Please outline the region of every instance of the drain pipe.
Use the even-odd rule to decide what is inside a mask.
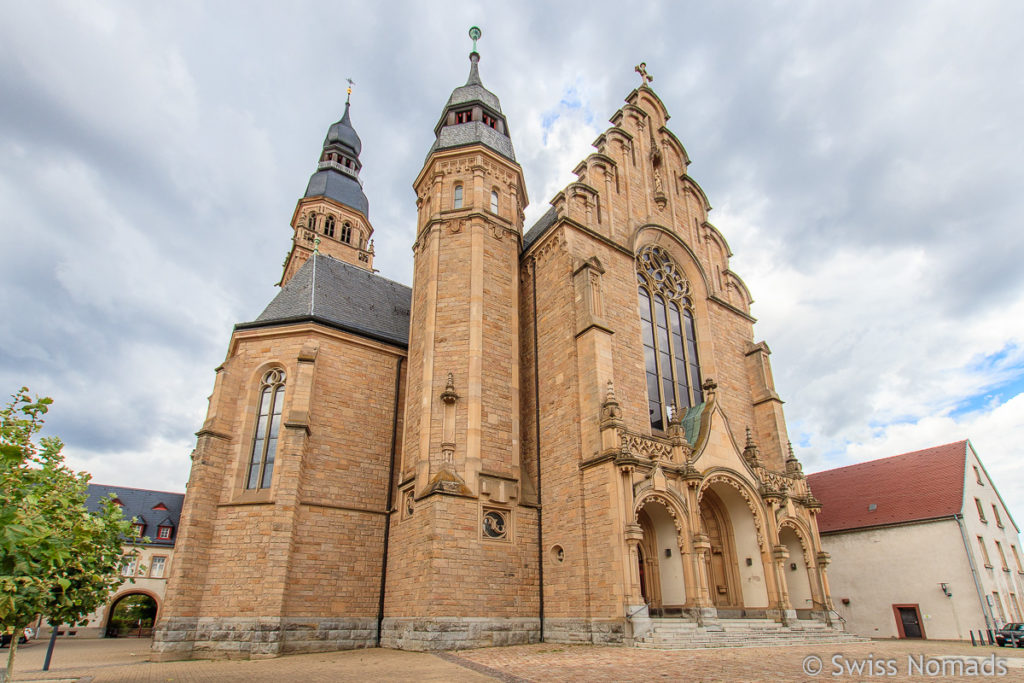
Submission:
[[[545,621],[544,610],[544,568],[543,525],[541,485],[541,459],[540,455],[541,439],[539,393],[539,360],[537,292],[536,259],[532,259],[532,288],[534,357],[533,361],[534,381],[535,423],[537,501],[538,557],[539,599],[540,642],[545,642],[544,625]]]
[[[957,522],[965,548],[966,553],[968,558],[972,576],[981,605],[987,629],[993,628],[994,616],[990,622],[991,605],[988,606],[988,611],[986,611],[987,602],[980,584],[973,554],[970,548],[965,528],[963,522],[963,515],[958,513],[953,516]]]
[[[382,634],[382,624],[384,617],[385,595],[389,544],[390,520],[392,512],[394,492],[394,476],[396,456],[396,452],[400,388],[400,381],[403,358],[399,356],[396,363],[394,393],[393,420],[390,451],[390,459],[388,471],[388,481],[386,502],[382,565],[381,572],[376,634],[375,639],[376,647],[380,647]]]

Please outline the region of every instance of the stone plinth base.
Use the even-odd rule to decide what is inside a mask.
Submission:
[[[154,632],[150,661],[166,661],[188,659],[253,659],[274,657],[284,654],[319,652],[375,647],[376,618],[283,618],[275,617],[253,618],[205,617],[201,618],[169,618],[161,621]]]
[[[381,647],[420,651],[465,649],[524,644],[539,642],[539,620],[535,618],[434,617],[409,617],[405,618],[384,618],[382,629]]]
[[[609,620],[575,618],[546,618],[544,624],[544,642],[573,644],[578,643],[605,644],[622,644],[627,642],[627,625],[625,617]]]

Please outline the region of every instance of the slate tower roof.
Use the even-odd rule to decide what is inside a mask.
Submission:
[[[368,201],[362,189],[362,183],[358,175],[361,168],[359,157],[361,150],[361,141],[352,125],[350,115],[350,103],[347,99],[343,116],[340,120],[331,125],[325,138],[317,171],[310,177],[304,197],[324,196],[361,212],[364,216],[368,216]]]
[[[471,64],[469,76],[466,83],[453,91],[434,130],[436,138],[428,153],[428,157],[435,151],[465,146],[480,143],[511,160],[516,161],[506,118],[502,113],[498,97],[483,86],[479,72],[480,54],[474,50],[469,56]]]
[[[411,289],[361,268],[322,254],[314,253],[288,282],[255,321],[236,325],[236,330],[302,322],[319,322],[333,327],[404,347],[408,344]]]

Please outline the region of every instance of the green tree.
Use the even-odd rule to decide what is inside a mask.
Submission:
[[[12,635],[4,683],[13,680],[13,666],[18,640],[25,628],[37,615],[45,615],[52,624],[75,624],[104,603],[111,592],[121,583],[120,569],[128,560],[121,547],[132,531],[131,520],[124,520],[120,509],[111,499],[103,501],[98,512],[90,514],[85,507],[89,474],[72,472],[64,463],[61,440],[49,436],[33,441],[53,400],[46,398],[31,399],[27,388],[22,388],[0,412],[0,626]]]

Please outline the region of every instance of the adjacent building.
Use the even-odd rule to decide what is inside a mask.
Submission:
[[[823,546],[835,561],[830,576],[836,608],[852,632],[871,637],[969,640],[971,630],[996,628],[1009,621],[1024,621],[1024,569],[1021,557],[1020,530],[969,440],[949,444],[808,475],[806,480],[823,507],[818,519]]]
[[[690,157],[667,125],[669,114],[641,64],[639,83],[539,222],[524,232],[526,185],[499,98],[483,85],[475,49],[466,82],[438,98],[440,118],[423,136],[426,157],[421,169],[408,169],[417,207],[411,290],[376,273],[369,206],[360,177],[362,143],[354,128],[349,100],[340,120],[329,127],[313,173],[293,212],[280,292],[254,320],[235,326],[199,432],[181,522],[178,551],[154,643],[154,657],[266,657],[284,653],[374,646],[426,650],[547,641],[631,643],[654,617],[670,616],[709,625],[724,617],[771,619],[788,628],[829,618],[828,554],[821,548],[816,518],[821,506],[811,494],[787,438],[781,399],[774,388],[767,344],[754,339],[750,292],[730,266],[730,245],[708,218],[710,202],[689,172]]]
[[[131,559],[122,572],[126,579],[111,596],[106,605],[88,617],[88,624],[84,626],[61,626],[60,633],[67,636],[80,637],[97,637],[134,635],[147,637],[152,634],[153,619],[148,615],[128,629],[112,618],[124,598],[141,598],[140,603],[155,610],[157,619],[164,602],[167,581],[173,564],[175,546],[184,494],[116,486],[89,484],[86,505],[90,512],[98,511],[101,500],[113,496],[114,502],[121,507],[124,518],[134,520],[133,536],[149,538],[148,542],[127,542],[123,550]],[[42,621],[43,630],[39,637],[49,636],[49,629]]]

